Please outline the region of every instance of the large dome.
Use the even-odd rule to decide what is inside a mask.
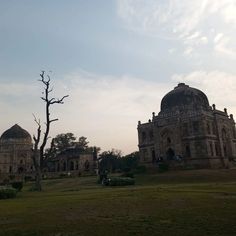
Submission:
[[[2,140],[23,139],[29,141],[31,141],[31,137],[29,133],[18,125],[16,123],[15,125],[11,127],[11,128],[7,130],[2,134],[0,139]]]
[[[206,110],[209,109],[209,102],[207,96],[201,91],[197,89],[190,87],[187,85],[183,83],[179,83],[178,86],[164,96],[161,102],[161,111],[168,111],[174,109],[202,109]]]

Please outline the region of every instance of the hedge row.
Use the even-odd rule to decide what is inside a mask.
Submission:
[[[23,182],[19,181],[20,182],[12,182],[11,184],[12,188],[16,189],[17,191],[21,191],[23,187]]]
[[[17,193],[17,190],[13,188],[9,187],[0,187],[0,199],[2,199],[15,198]]]
[[[135,183],[135,182],[133,178],[125,177],[127,178],[123,177],[112,177],[114,178],[110,178],[103,181],[104,185],[109,186],[119,186],[134,185]]]

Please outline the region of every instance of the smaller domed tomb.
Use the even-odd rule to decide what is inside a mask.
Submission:
[[[32,157],[32,139],[29,133],[18,125],[16,124],[10,128],[3,133],[0,138],[0,174],[9,174],[7,175],[25,174],[32,173],[33,169],[33,165],[31,155]]]

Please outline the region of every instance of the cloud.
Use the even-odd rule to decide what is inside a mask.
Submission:
[[[197,53],[200,48],[205,49],[205,45],[214,43],[214,38],[220,33],[226,34],[225,40],[215,47],[212,48],[218,53],[220,53],[226,56],[236,57],[235,43],[234,39],[236,35],[235,31],[236,27],[236,2],[233,0],[223,0],[219,1],[207,0],[168,0],[164,1],[158,0],[152,0],[148,1],[144,0],[117,0],[118,4],[118,15],[123,21],[126,28],[133,31],[156,37],[160,37],[165,39],[178,40],[187,48],[191,48],[195,49],[190,53]],[[207,49],[211,49],[210,45]],[[213,31],[210,30],[212,27]]]
[[[39,86],[36,86],[37,80],[35,84],[34,81],[32,84],[28,83],[24,84],[22,83],[4,82],[0,82],[0,88],[1,92],[0,97],[0,103],[2,114],[1,112],[0,132],[2,132],[9,128],[13,125],[17,123],[24,126],[27,129],[32,130],[32,126],[34,125],[32,113],[40,110],[40,104],[39,106],[41,93],[39,90]]]
[[[93,145],[101,146],[103,150],[114,148],[120,149],[126,153],[137,150],[137,127],[138,121],[147,122],[151,118],[153,110],[158,113],[161,99],[168,91],[172,87],[171,83],[148,82],[144,80],[127,75],[118,77],[112,76],[91,74],[84,71],[80,71],[66,76],[63,83],[67,85],[67,89],[70,95],[68,100],[63,107],[63,114],[60,113],[60,107],[57,114],[64,123],[60,128],[60,132],[66,129],[74,133],[78,136],[83,135],[87,137]]]
[[[191,55],[193,51],[193,48],[189,47],[185,49],[184,54],[187,55]]]
[[[222,34],[218,34],[215,38],[214,41],[215,43],[214,48],[217,53],[222,53],[229,56],[233,58],[236,56],[236,45],[234,44],[229,36],[226,36]]]
[[[6,96],[18,97],[23,95],[21,94],[31,95],[35,93],[36,90],[37,92],[37,86],[33,85],[18,83],[9,82],[11,83],[4,82],[6,83],[1,83],[0,86],[1,93],[0,96],[2,97],[8,95]]]

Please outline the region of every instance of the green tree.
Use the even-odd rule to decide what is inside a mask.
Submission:
[[[51,143],[50,148],[46,149],[45,152],[45,156],[46,154],[48,158],[53,158],[57,156],[57,154],[58,154],[64,150],[75,145],[75,142],[76,138],[73,133],[64,133],[56,135],[56,137],[52,139]]]
[[[99,156],[99,172],[102,173],[105,171],[113,172],[118,169],[120,168],[120,164],[119,160],[121,157],[121,151],[119,150],[113,149],[111,150],[102,152]]]
[[[63,134],[58,134],[53,140],[53,148],[54,148],[59,152],[60,152],[70,147],[73,147],[75,143],[76,139],[76,138],[73,133],[61,133]]]
[[[87,137],[82,136],[80,137],[79,138],[77,142],[75,142],[76,149],[77,148],[79,148],[83,150],[86,150],[88,147],[89,142],[87,141]]]
[[[126,155],[121,158],[121,167],[122,171],[129,171],[136,168],[138,166],[139,158],[139,153],[140,152],[136,151],[131,153],[127,155]]]

